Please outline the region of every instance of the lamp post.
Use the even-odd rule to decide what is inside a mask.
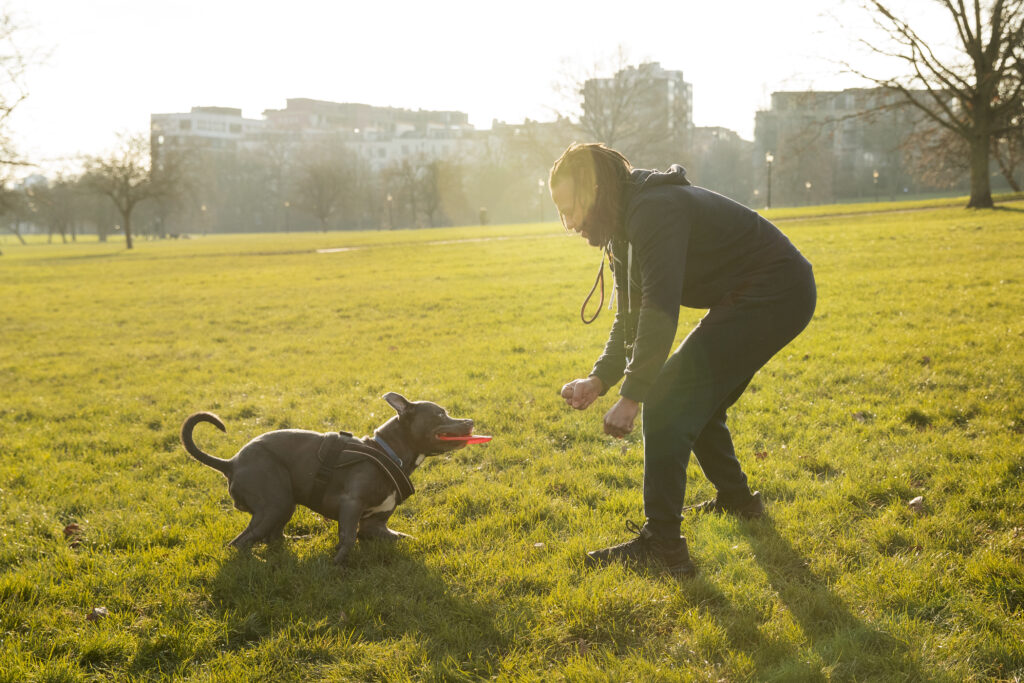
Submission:
[[[544,191],[546,186],[545,182],[543,178],[538,178],[538,198],[540,223],[544,221]]]
[[[389,219],[389,229],[394,230],[393,211],[393,196],[389,192],[386,197]]]
[[[810,204],[812,184],[809,180],[805,182],[805,187],[807,194],[807,204]]]
[[[204,203],[201,206],[201,212],[202,234],[205,236],[207,233],[207,222],[206,217],[207,207]]]
[[[766,208],[771,208],[771,182],[772,166],[774,159],[772,152],[766,152],[765,158],[767,169],[767,181],[766,204]]]
[[[286,221],[286,233],[290,233],[290,201],[285,200],[283,204],[284,208]]]
[[[874,200],[877,204],[878,198],[878,186],[879,172],[876,168],[872,173],[873,179],[874,196]]]

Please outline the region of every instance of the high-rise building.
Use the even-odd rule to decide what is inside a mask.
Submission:
[[[684,80],[682,71],[663,69],[657,61],[620,69],[612,78],[595,78],[586,80],[583,87],[583,115],[580,122],[585,132],[593,137],[594,141],[603,142],[623,152],[637,165],[658,166],[679,160],[689,144],[693,128],[693,96],[692,85]]]

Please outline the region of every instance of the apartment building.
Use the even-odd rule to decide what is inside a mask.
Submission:
[[[591,136],[621,150],[638,165],[657,166],[676,160],[689,144],[693,129],[693,86],[684,80],[683,71],[663,69],[658,61],[622,68],[610,78],[595,78],[586,80],[583,87],[583,113],[581,125]]]
[[[925,115],[907,102],[901,93],[885,88],[833,91],[776,92],[771,95],[771,109],[757,112],[755,122],[754,164],[765,188],[769,185],[769,171],[776,203],[787,204],[817,203],[855,199],[893,198],[902,194],[924,190],[915,180],[906,165],[907,141],[925,123]]]
[[[151,143],[155,160],[165,150],[185,148],[232,152],[247,144],[255,143],[266,128],[266,121],[243,118],[241,109],[228,107],[196,106],[187,113],[151,114]]]

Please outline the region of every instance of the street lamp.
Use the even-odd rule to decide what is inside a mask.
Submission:
[[[283,204],[285,212],[286,222],[286,233],[290,233],[290,201],[285,200]]]
[[[546,186],[545,182],[543,178],[538,178],[538,185],[539,209],[540,222],[544,222],[544,202],[545,204],[544,191]]]
[[[766,204],[766,208],[771,208],[771,180],[772,166],[774,159],[772,152],[768,151],[765,156],[765,159],[767,167],[767,183]]]
[[[202,234],[205,236],[207,233],[207,223],[206,218],[207,206],[203,203],[201,206],[201,212]]]
[[[876,168],[873,172],[874,200],[877,204],[878,198],[878,184],[879,172]]]
[[[393,230],[394,229],[393,212],[393,197],[389,192],[386,197],[389,219],[389,228]]]
[[[809,180],[805,182],[805,188],[807,192],[807,202],[809,206],[810,202],[812,184]]]

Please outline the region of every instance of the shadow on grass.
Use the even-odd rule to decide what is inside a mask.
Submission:
[[[359,541],[343,569],[332,565],[333,550],[308,547],[313,540],[286,541],[276,546],[255,549],[253,553],[233,552],[207,586],[216,616],[222,623],[226,634],[218,648],[248,656],[252,652],[265,650],[267,642],[280,649],[261,656],[300,656],[306,663],[334,663],[354,667],[359,676],[380,677],[377,665],[387,666],[389,672],[404,671],[413,677],[423,668],[423,657],[428,657],[435,674],[444,677],[453,671],[483,676],[498,665],[500,653],[512,648],[511,636],[495,629],[495,609],[472,600],[440,572],[423,564],[420,550],[412,550],[410,542]],[[308,642],[322,642],[320,653],[302,650]],[[377,663],[368,655],[377,645],[383,654]],[[488,654],[467,659],[471,652]]]
[[[921,680],[927,677],[921,672],[906,644],[864,622],[850,608],[826,583],[809,569],[809,562],[778,531],[770,519],[742,524],[758,561],[782,603],[795,619],[810,645],[830,669],[831,677],[846,680],[879,679]]]

